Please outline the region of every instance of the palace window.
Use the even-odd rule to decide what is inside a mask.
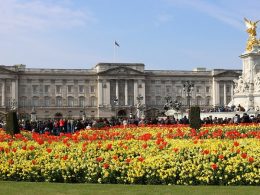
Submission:
[[[56,105],[57,107],[61,107],[62,105],[62,97],[58,96],[57,98],[56,96]]]
[[[196,87],[196,92],[199,93],[201,92],[201,87],[199,86]]]
[[[34,95],[35,94],[39,93],[39,86],[37,85],[32,85],[32,90]]]
[[[95,87],[96,86],[92,85],[90,87],[90,93],[95,93]]]
[[[161,105],[161,96],[156,96],[156,105]]]
[[[205,105],[207,106],[211,105],[211,98],[212,97],[208,96],[207,95]]]
[[[19,105],[22,107],[25,107],[26,106],[27,98],[25,97],[21,97],[19,101]]]
[[[171,86],[166,86],[166,93],[171,93]]]
[[[61,86],[62,85],[56,85],[56,93],[61,93],[61,88],[62,90]]]
[[[45,93],[49,93],[50,91],[50,86],[49,85],[45,85],[44,87],[44,91]]]
[[[21,85],[20,87],[19,85],[19,93],[24,94],[26,94],[26,86],[25,85]]]
[[[12,86],[8,85],[6,87],[6,93],[10,94],[11,92],[11,87]]]
[[[32,100],[32,106],[36,107],[39,106],[39,97],[33,97]]]
[[[178,86],[176,88],[177,94],[179,94],[179,96],[182,92],[182,87]]]
[[[230,85],[226,86],[226,93],[230,93],[231,89],[230,91],[230,86],[228,86]]]
[[[202,103],[203,99],[202,101],[202,97],[199,96],[197,97],[196,98],[196,104],[200,106],[200,104],[201,106],[203,102]]]
[[[156,87],[155,85],[155,93],[157,94],[161,94],[161,86],[157,85]]]
[[[85,97],[79,97],[79,105],[80,107],[84,107],[85,105]]]
[[[68,93],[72,93],[72,90],[73,86],[72,85],[68,85],[67,87],[67,91]]]
[[[79,93],[84,93],[84,86],[83,85],[79,85]]]
[[[69,107],[73,107],[74,105],[74,98],[72,97],[68,97],[68,105]]]
[[[90,99],[90,105],[92,106],[96,106],[96,97],[92,96]]]
[[[44,105],[45,107],[49,107],[50,105],[50,97],[45,97],[44,100]]]

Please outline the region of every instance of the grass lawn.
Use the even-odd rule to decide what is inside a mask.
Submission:
[[[246,194],[255,195],[260,195],[260,187],[254,186],[175,186],[153,185],[131,185],[109,184],[74,184],[52,183],[48,183],[16,182],[6,182],[2,181],[0,184],[0,194],[13,195],[11,194],[31,195],[47,195],[45,194],[53,195],[57,194],[60,195],[67,194],[80,195],[93,194],[97,195],[101,194],[109,195],[124,194],[122,195],[151,194],[190,194],[194,195],[213,194],[230,195],[228,194],[242,195]]]

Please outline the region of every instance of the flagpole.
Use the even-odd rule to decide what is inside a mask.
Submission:
[[[114,44],[114,49],[113,60],[114,64],[115,62],[115,57],[116,53],[115,55],[116,46],[114,42],[113,46]]]
[[[115,64],[116,62],[116,56],[117,58],[116,53],[116,47],[120,47],[120,46],[117,41],[114,41],[114,59],[113,60]]]

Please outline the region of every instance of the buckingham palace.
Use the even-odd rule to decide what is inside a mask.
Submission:
[[[163,111],[163,106],[166,102],[166,96],[170,97],[174,100],[181,102],[184,108],[189,105],[198,105],[203,109],[208,109],[217,106],[227,106],[233,98],[233,80],[238,78],[242,74],[242,70],[217,69],[209,70],[205,68],[196,68],[190,71],[172,70],[146,70],[144,64],[140,63],[99,63],[91,69],[52,69],[28,68],[22,64],[10,66],[0,65],[0,111],[5,112],[9,110],[13,100],[17,105],[17,111],[20,117],[29,117],[32,112],[37,113],[37,118],[41,119],[52,118],[56,115],[66,118],[82,118],[80,117],[92,118],[120,116],[127,116],[136,113],[137,97],[142,96],[142,105],[145,105],[145,111],[147,116],[157,112]],[[186,81],[193,82],[192,89],[189,95],[184,89],[184,85]],[[191,99],[186,99],[188,94]]]

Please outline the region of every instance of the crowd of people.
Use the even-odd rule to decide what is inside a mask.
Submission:
[[[162,125],[185,124],[189,124],[189,119],[185,116],[179,120],[173,117],[168,117],[148,118],[144,119],[132,118],[113,118],[109,119],[105,118],[96,120],[92,119],[81,120],[81,119],[76,120],[58,119],[49,120],[41,121],[36,121],[32,122],[28,120],[24,121],[25,120],[19,120],[20,130],[26,130],[34,132],[42,133],[49,132],[54,135],[60,135],[60,133],[74,133],[79,130],[86,129],[97,129],[106,127],[117,126],[121,126],[125,127],[129,125],[136,125],[134,126],[143,125]],[[210,116],[202,119],[201,122],[203,124],[220,124],[243,123],[260,123],[260,113],[256,116],[252,115],[250,117],[247,113],[243,113],[242,117],[238,114],[231,118],[226,117],[224,118],[219,118]],[[0,120],[0,128],[4,127],[4,122]]]

